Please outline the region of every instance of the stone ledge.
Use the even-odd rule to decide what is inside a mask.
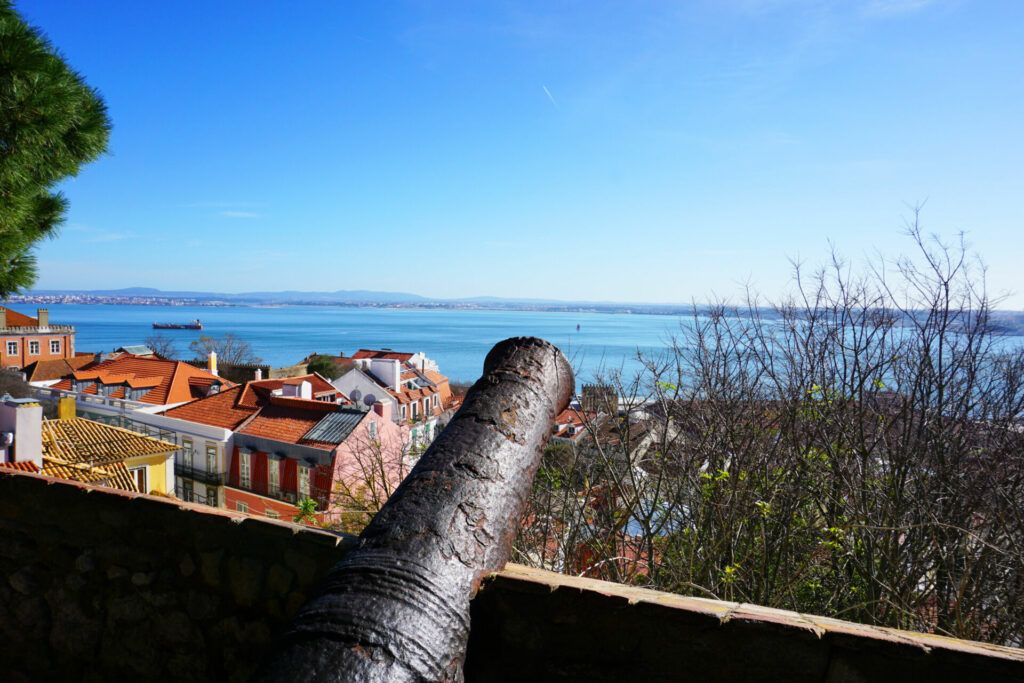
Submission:
[[[861,624],[747,604],[688,597],[590,579],[561,575],[511,564],[485,580],[473,605],[474,622],[466,680],[512,680],[499,672],[514,665],[531,675],[558,680],[618,680],[625,676],[635,680],[768,680],[815,681],[928,680],[1024,680],[1024,650]]]
[[[631,605],[646,603],[672,609],[679,609],[698,614],[717,616],[723,625],[731,621],[742,621],[775,625],[814,633],[817,637],[842,636],[881,641],[914,647],[925,653],[945,651],[1000,658],[1024,664],[1024,650],[933,634],[907,631],[846,621],[756,605],[685,596],[580,577],[569,576],[509,563],[502,572],[491,577],[521,582],[527,586],[543,587],[550,592],[566,588],[596,593],[603,596],[624,598]]]
[[[125,492],[0,469],[0,574],[9,578],[0,581],[0,665],[11,680],[72,676],[88,664],[104,678],[245,679],[271,641],[356,538],[291,523],[154,496]],[[473,602],[467,680],[725,681],[1024,680],[1024,650],[878,627],[747,604],[684,596],[511,565],[486,579]]]

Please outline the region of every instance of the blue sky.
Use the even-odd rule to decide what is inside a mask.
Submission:
[[[745,282],[769,296],[785,290],[792,256],[814,263],[824,258],[830,241],[854,260],[875,252],[897,254],[910,246],[900,232],[910,204],[926,200],[925,227],[949,236],[961,230],[989,265],[990,289],[1015,292],[1006,306],[1023,308],[1024,206],[1024,3],[957,0],[720,0],[704,2],[371,3],[329,2],[103,2],[20,0],[16,5],[105,96],[114,124],[110,153],[63,186],[72,206],[62,236],[40,247],[41,288],[152,287],[219,291],[377,289],[444,297],[483,295],[680,303],[736,294]]]

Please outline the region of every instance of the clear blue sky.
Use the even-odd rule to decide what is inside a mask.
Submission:
[[[925,226],[948,236],[962,229],[988,263],[991,289],[1016,291],[1008,306],[1024,308],[1024,2],[951,0],[720,0],[697,2],[378,3],[374,2],[99,2],[19,0],[17,6],[105,96],[114,124],[110,153],[63,187],[72,205],[63,236],[40,247],[41,288],[151,287],[224,291],[377,289],[446,297],[479,295],[664,302],[733,295],[743,281],[772,296],[785,288],[791,256],[820,261],[833,241],[850,258],[908,248],[900,230],[909,205],[926,199]]]

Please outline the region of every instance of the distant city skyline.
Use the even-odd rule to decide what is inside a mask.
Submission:
[[[1024,308],[1021,180],[1024,51],[1019,47],[1024,5],[1014,2],[968,3],[961,0],[735,0],[682,3],[389,4],[295,3],[79,3],[66,0],[17,0],[17,10],[44,33],[106,101],[114,124],[109,153],[62,187],[71,204],[62,236],[39,246],[40,289],[113,289],[133,286],[222,292],[371,290],[410,292],[433,298],[478,297],[665,303],[735,296],[745,283],[770,297],[785,291],[794,257],[813,265],[826,259],[830,243],[851,260],[912,249],[900,230],[914,203],[925,202],[924,228],[952,238],[960,230],[987,264],[991,293],[1013,292],[1002,308]]]

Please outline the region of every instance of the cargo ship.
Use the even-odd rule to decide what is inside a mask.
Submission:
[[[187,330],[202,330],[203,328],[201,321],[198,318],[193,321],[188,323],[153,323],[152,325],[153,329],[164,329]]]

